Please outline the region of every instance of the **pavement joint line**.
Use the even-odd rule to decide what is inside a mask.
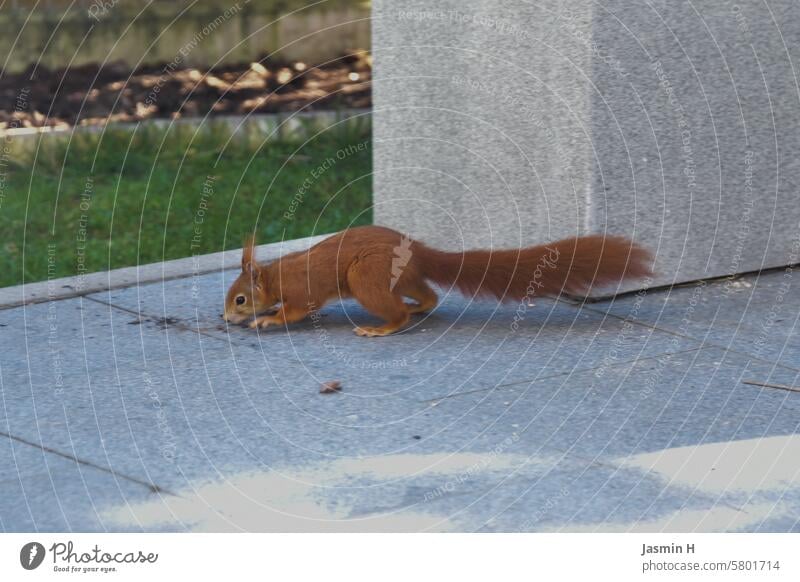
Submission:
[[[166,322],[167,318],[159,316],[152,315],[148,312],[138,311],[111,303],[91,296],[82,296],[83,299],[103,305],[128,313],[137,317],[149,320],[156,324],[161,323],[166,327],[172,327],[184,331],[189,331],[203,336],[221,341],[226,341],[226,339],[208,332],[204,329],[200,329],[181,323],[181,320],[176,318],[176,322],[172,323]]]
[[[156,323],[162,322],[164,318],[151,316],[144,312],[138,312],[129,308],[124,307],[110,303],[104,301],[90,296],[84,296],[83,298],[130,314],[140,318],[144,318]],[[168,324],[164,326],[178,328],[184,331],[189,331],[210,338],[230,344],[230,340],[224,337],[218,336],[196,328],[177,323]],[[272,389],[266,390],[266,393],[281,393],[280,389]],[[241,347],[247,349],[256,349],[248,344],[241,344]]]
[[[488,391],[496,389],[500,389],[537,382],[544,380],[588,372],[602,368],[602,365],[598,365],[565,372],[507,383],[501,384],[491,387],[477,388],[472,390],[454,393],[420,401],[423,403],[438,402],[455,397]],[[616,367],[662,357],[688,353],[696,351],[723,349],[716,346],[698,346],[698,347],[672,352],[666,352],[629,360],[621,361],[607,366],[609,367]]]
[[[53,454],[100,471],[108,473],[118,478],[121,478],[146,487],[153,493],[164,493],[178,497],[178,495],[170,490],[160,486],[126,474],[118,472],[110,468],[93,462],[58,450],[2,431],[0,431],[0,435],[9,439],[38,449],[44,452]]]
[[[796,387],[778,384],[764,382],[751,380],[743,380],[742,383],[744,384],[768,388],[776,389],[796,393],[800,393],[800,387]]]
[[[754,276],[760,277],[763,274],[768,274],[787,270],[800,268],[800,263],[792,263],[788,265],[780,265],[773,267],[763,268],[737,273],[726,275],[722,275],[680,282],[667,283],[646,288],[648,293],[652,291],[660,292],[677,290],[694,287],[698,281],[705,281],[710,284],[719,284],[730,281],[737,281],[743,278]],[[614,294],[604,294],[583,296],[579,295],[563,293],[560,295],[578,304],[587,303],[587,304],[600,303],[619,298],[624,298],[633,296],[641,292],[641,289],[632,289]]]
[[[724,352],[747,357],[757,362],[768,364],[795,372],[800,374],[800,368],[796,368],[792,366],[757,356],[753,355],[748,352],[716,344],[715,342],[697,338],[693,336],[687,335],[651,324],[637,320],[631,320],[626,317],[598,309],[594,309],[585,305],[580,308],[584,309],[628,322],[632,324],[659,331],[671,335],[701,343],[701,347],[711,347],[723,350]]]

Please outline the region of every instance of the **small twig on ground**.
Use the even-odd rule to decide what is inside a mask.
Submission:
[[[795,387],[778,384],[768,383],[758,381],[746,380],[741,382],[745,384],[782,390],[793,392],[800,393],[800,387]]]

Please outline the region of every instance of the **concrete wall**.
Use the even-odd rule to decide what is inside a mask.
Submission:
[[[376,222],[401,228],[427,241],[453,250],[478,246],[515,247],[575,234],[607,232],[627,235],[652,248],[657,254],[658,285],[798,263],[800,208],[797,186],[800,179],[800,89],[794,63],[800,63],[800,5],[791,0],[781,0],[765,5],[704,0],[697,2],[570,1],[442,1],[434,7],[420,0],[374,2],[373,49],[375,58],[374,109]]]

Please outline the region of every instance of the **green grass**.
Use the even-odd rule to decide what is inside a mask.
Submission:
[[[349,225],[371,224],[371,147],[369,123],[348,123],[309,140],[294,138],[263,143],[229,136],[218,128],[197,133],[184,127],[167,132],[141,126],[134,132],[110,128],[103,134],[76,134],[69,143],[64,139],[43,138],[37,152],[0,164],[0,246],[0,287],[77,274],[82,269],[93,272],[242,247],[244,236],[256,230],[259,244],[337,231]],[[300,201],[295,197],[305,182],[306,190]],[[328,169],[317,170],[329,159]]]

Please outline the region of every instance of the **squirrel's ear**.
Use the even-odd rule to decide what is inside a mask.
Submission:
[[[252,263],[251,270],[251,275],[254,285],[258,288],[263,290],[265,287],[264,279],[265,279],[264,273],[262,268],[257,265],[257,263]]]
[[[255,251],[254,253],[255,238],[253,234],[246,239],[243,250],[242,259],[242,272],[251,271],[254,265],[255,255],[254,257]]]

